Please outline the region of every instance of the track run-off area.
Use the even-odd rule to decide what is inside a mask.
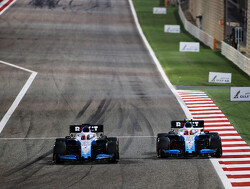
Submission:
[[[0,97],[1,110],[0,111],[2,131],[0,135],[0,178],[1,188],[77,188],[81,187],[94,188],[205,188],[247,188],[247,166],[233,164],[241,161],[247,164],[248,157],[236,157],[240,155],[246,155],[248,147],[229,146],[233,143],[241,146],[245,141],[230,141],[240,139],[234,129],[224,118],[220,118],[225,126],[216,127],[217,123],[210,124],[210,119],[208,115],[204,116],[192,111],[191,105],[185,100],[184,91],[176,91],[167,78],[153,52],[140,29],[131,1],[122,0],[116,1],[111,0],[99,1],[45,1],[27,0],[7,1],[0,1],[0,61],[1,90]],[[178,120],[193,116],[194,120],[198,117],[205,120],[205,126],[212,130],[221,129],[224,156],[220,159],[188,158],[157,159],[155,150],[156,134],[160,132],[169,132],[171,120]],[[117,136],[120,141],[120,162],[116,164],[98,163],[67,163],[63,165],[53,165],[52,160],[52,149],[55,138],[68,135],[69,125],[81,123],[103,124],[105,134],[109,136]],[[232,130],[223,132],[224,127]]]
[[[225,188],[250,188],[250,149],[248,145],[240,136],[223,113],[209,97],[202,91],[197,91],[179,90],[178,92],[181,97],[188,108],[192,115],[193,119],[200,119],[205,121],[205,125],[204,129],[213,132],[218,132],[222,141],[223,157],[215,159],[211,159],[212,162],[216,169],[224,184]]]
[[[0,15],[4,13],[6,9],[7,10],[13,3],[15,3],[16,0],[0,0]]]

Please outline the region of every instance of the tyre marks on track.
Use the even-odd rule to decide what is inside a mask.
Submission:
[[[97,112],[96,110],[95,112],[92,116],[91,115],[87,121],[87,123],[96,123],[103,124],[104,120],[104,114],[110,105],[112,100],[110,99],[105,99],[101,100],[101,101],[97,108]]]
[[[223,113],[206,94],[202,91],[194,91],[178,90],[178,93],[188,108],[192,115],[193,119],[199,119],[204,120],[205,124],[205,130],[214,131],[219,133],[221,137],[222,141],[223,154],[221,158],[215,159],[211,159],[211,161],[215,167],[226,189],[227,188],[250,188],[250,148],[248,144],[243,140],[237,132]]]
[[[74,12],[81,10],[88,11],[86,12],[90,12],[93,10],[104,9],[112,7],[111,0],[103,0],[105,1],[97,0],[82,1],[76,0],[63,0],[65,1],[57,0],[31,0],[28,4],[35,8],[46,8],[51,9],[60,8],[64,10],[70,10]]]
[[[13,174],[17,174],[15,173],[20,172],[30,167],[31,166],[35,165],[36,163],[48,157],[49,156],[51,156],[53,152],[52,149],[48,151],[31,161],[27,163],[19,164],[21,165],[17,167],[10,170],[6,173],[3,175],[7,177],[8,176],[12,175]],[[43,166],[40,166],[39,165],[39,169],[35,170],[38,171],[43,168],[41,167]],[[32,176],[33,173],[28,176],[27,176],[26,180],[27,179]],[[27,171],[29,171],[28,169]]]
[[[92,99],[88,100],[86,104],[84,106],[81,111],[80,110],[75,119],[77,120],[81,117],[83,116],[83,115],[86,111],[92,102]]]

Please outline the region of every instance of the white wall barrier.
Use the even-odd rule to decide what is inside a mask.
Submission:
[[[249,58],[245,56],[237,50],[231,46],[226,43],[222,41],[221,50],[221,54],[225,56],[226,58],[230,60],[235,64],[242,70],[250,76],[250,58]]]
[[[210,35],[200,29],[199,28],[192,24],[186,19],[184,14],[180,5],[179,6],[179,15],[183,24],[185,29],[192,35],[198,39],[206,45],[210,47],[212,49],[216,49],[216,39]]]
[[[221,47],[221,51],[222,55],[223,55],[230,60],[246,73],[250,76],[250,58],[247,57],[242,54],[234,48],[231,46],[222,41]],[[214,38],[210,35],[200,29],[192,24],[188,21],[187,21],[180,5],[179,3],[179,15],[183,24],[185,29],[192,35],[201,41],[212,49],[216,49],[216,39]]]

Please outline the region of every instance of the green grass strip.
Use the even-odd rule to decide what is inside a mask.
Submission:
[[[230,99],[230,90],[229,88],[227,89],[202,89],[213,101],[226,116],[227,118],[231,123],[243,139],[249,144],[250,144],[250,102],[231,102]]]
[[[133,0],[139,21],[145,36],[150,44],[167,75],[173,85],[180,86],[246,86],[250,87],[250,77],[222,55],[221,54],[220,50],[213,50],[201,43],[200,49],[200,53],[192,52],[179,52],[179,42],[198,42],[198,40],[185,31],[179,17],[177,8],[167,7],[167,15],[153,15],[153,7],[159,7],[160,1],[158,0]],[[209,89],[205,87],[199,90],[202,90],[207,93],[210,97],[226,116],[244,140],[250,145],[250,102],[231,102],[229,88],[213,88]],[[217,84],[208,82],[208,78],[209,72],[215,72],[232,73],[232,84]],[[164,33],[164,25],[181,25],[181,34]]]
[[[209,83],[208,78],[209,72],[217,72],[232,73],[232,84],[224,84],[224,86],[250,86],[250,77],[222,55],[221,56],[220,50],[213,50],[201,43],[200,48],[200,52],[179,52],[179,42],[198,42],[198,40],[185,31],[179,17],[177,8],[167,7],[167,15],[153,15],[153,7],[159,7],[159,0],[133,0],[134,5],[136,10],[139,22],[146,37],[151,46],[173,85],[205,86],[216,85],[220,85],[222,84]],[[181,25],[181,34],[164,33],[164,25]]]

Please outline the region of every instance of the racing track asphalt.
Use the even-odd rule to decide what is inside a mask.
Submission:
[[[174,96],[163,81],[154,64],[137,31],[127,0],[66,0],[62,1],[28,0],[22,0],[17,2],[0,17],[0,59],[38,72],[37,76],[0,135],[0,178],[1,188],[169,188],[210,188],[224,188],[209,159],[157,159],[155,151],[155,135],[159,132],[165,132],[169,131],[170,120],[186,118],[183,112]],[[80,123],[104,124],[104,132],[109,136],[120,136],[120,162],[116,164],[94,163],[56,165],[52,164],[52,155],[53,137],[65,137],[69,130],[68,125]],[[1,77],[0,90],[1,116],[7,110],[29,76],[29,73],[0,64]],[[123,137],[125,136],[147,136],[145,137]]]

